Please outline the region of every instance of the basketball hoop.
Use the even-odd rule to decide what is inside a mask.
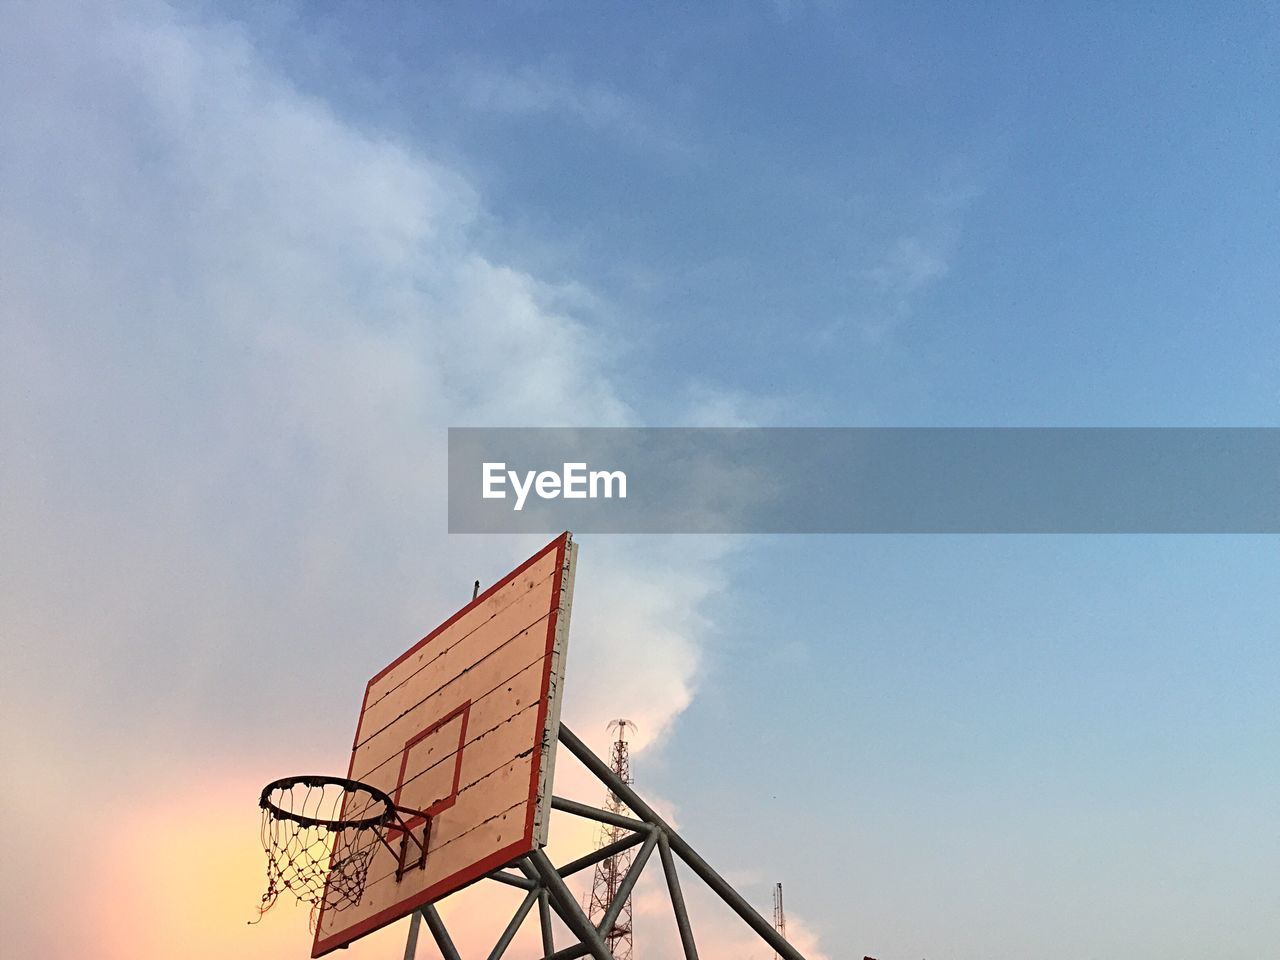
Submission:
[[[361,902],[373,855],[379,842],[393,854],[397,865],[394,877],[398,883],[406,870],[425,867],[431,820],[425,813],[398,807],[384,791],[359,781],[330,776],[297,776],[278,779],[264,787],[260,796],[262,845],[267,857],[267,888],[258,907],[260,920],[282,892],[289,891],[295,898],[311,906],[313,927],[321,909],[339,911]],[[399,843],[394,846],[389,839],[398,835]]]

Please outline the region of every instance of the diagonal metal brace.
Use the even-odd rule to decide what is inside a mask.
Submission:
[[[666,834],[659,833],[659,851],[679,932],[685,960],[698,960],[697,951],[675,863]]]
[[[646,831],[649,825],[642,821],[565,798],[556,796],[552,798],[552,809],[557,810],[595,821],[635,831]]]
[[[638,845],[645,840],[647,835],[648,831],[632,833],[593,852],[561,866],[558,871],[562,878],[566,878],[578,872]]]
[[[599,934],[606,937],[613,928],[645,865],[657,844],[660,833],[659,828],[650,828],[647,839],[621,882],[613,899],[597,927]]]
[[[543,850],[535,849],[526,860],[546,887],[562,918],[570,929],[588,949],[586,950],[597,960],[613,960],[612,954],[604,941],[568,888]]]
[[[640,818],[658,828],[664,833],[671,849],[736,913],[785,960],[806,960],[803,956],[726,881],[627,784],[562,723],[559,729],[559,740],[592,773]]]
[[[539,896],[539,888],[534,888],[529,890],[525,897],[493,949],[489,955],[488,960],[500,960],[515,936],[524,920]]]
[[[433,904],[426,904],[420,911],[441,953],[444,960],[461,960],[458,952],[442,920]]]

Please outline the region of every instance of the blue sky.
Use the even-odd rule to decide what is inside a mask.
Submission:
[[[696,11],[660,5],[615,9],[527,5],[491,10],[399,4],[354,24],[342,6],[302,5],[268,31],[292,75],[361,122],[382,124],[463,158],[503,225],[513,256],[608,292],[643,375],[632,388],[648,410],[681,379],[777,399],[791,420],[1023,424],[1271,424],[1275,416],[1274,240],[1276,123],[1270,106],[1276,24],[1264,7],[1224,14],[1210,5],[1110,10],[1015,4],[942,10],[933,5],[785,5]]]
[[[8,5],[0,14],[0,256],[3,543],[6,723],[29,731],[13,760],[59,790],[101,778],[104,810],[133,810],[133,784],[206,783],[215,768],[265,782],[295,755],[339,766],[365,678],[452,610],[473,576],[490,581],[532,548],[526,539],[445,535],[443,428],[459,424],[952,425],[1279,425],[1277,18],[1270,8],[784,3],[686,6],[160,3]],[[1278,566],[1271,537],[583,537],[567,717],[596,741],[618,711],[642,724],[636,776],[761,907],[778,879],[815,955],[836,958],[1260,957],[1276,943]],[[15,937],[33,956],[108,956],[171,955],[177,939],[102,941],[55,923],[57,885],[43,841],[13,850],[30,906]],[[252,957],[255,947],[210,930],[202,956]],[[38,797],[4,797],[7,818],[36,816]],[[635,662],[613,690],[601,681],[623,656]]]

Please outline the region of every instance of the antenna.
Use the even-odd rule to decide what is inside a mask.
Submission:
[[[786,925],[783,901],[783,887],[781,882],[777,882],[774,889],[773,896],[774,926],[778,933],[785,939],[786,935]],[[780,956],[775,951],[775,960]]]
[[[599,926],[605,917],[631,867],[635,852],[634,846],[601,861],[595,867],[591,893],[587,911],[593,924]],[[607,729],[613,737],[611,748],[611,770],[625,785],[633,783],[630,767],[628,733],[636,731],[636,723],[622,718],[609,722]],[[614,960],[632,960],[633,943],[632,902],[628,895],[611,929],[602,932]],[[620,840],[630,831],[617,826],[601,824],[597,850]],[[630,816],[632,812],[623,805],[616,795],[610,792],[604,808],[612,813]]]

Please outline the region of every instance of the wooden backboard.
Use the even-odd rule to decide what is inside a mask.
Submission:
[[[429,812],[432,821],[425,868],[408,870],[397,880],[397,859],[379,843],[374,854],[361,903],[340,911],[320,910],[312,956],[321,956],[444,897],[546,842],[577,546],[567,532],[465,606],[374,677],[367,686],[356,731],[348,776],[385,790],[399,806]]]

